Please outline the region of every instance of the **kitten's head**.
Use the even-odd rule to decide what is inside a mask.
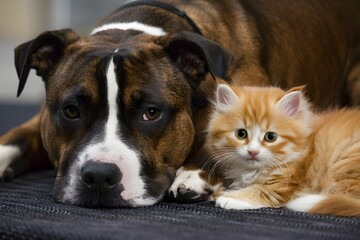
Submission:
[[[307,139],[310,133],[310,120],[311,116],[310,107],[302,92],[302,87],[294,88],[286,92],[279,88],[269,87],[230,87],[224,84],[219,84],[217,89],[215,107],[209,123],[208,132],[208,146],[214,159],[223,165],[224,170],[229,170],[233,169],[246,171],[259,170],[269,166],[277,167],[283,163],[288,163],[294,160],[304,151]]]

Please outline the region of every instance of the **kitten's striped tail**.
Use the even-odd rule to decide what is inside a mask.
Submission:
[[[305,194],[307,195],[302,195],[289,202],[287,205],[288,208],[292,210],[317,214],[322,214],[340,216],[360,216],[360,199],[353,198],[348,196],[340,195],[327,195]]]

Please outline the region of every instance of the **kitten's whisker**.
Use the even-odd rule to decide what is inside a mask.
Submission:
[[[231,149],[230,151],[227,149],[223,149],[216,151],[213,152],[212,155],[209,159],[204,165],[205,165],[209,163],[215,163],[211,167],[208,173],[209,173],[209,177],[211,180],[214,175],[215,177],[215,172],[218,167],[222,167],[222,171],[227,171],[229,165],[238,158],[235,152],[230,148],[228,149]]]
[[[275,165],[276,168],[280,169],[280,170],[285,177],[285,179],[288,179],[289,178],[288,165],[286,162],[282,162],[280,158],[276,156],[274,156],[272,160],[271,158],[271,162]],[[275,160],[277,161],[274,161]]]
[[[229,151],[220,150],[212,152],[210,157],[209,158],[205,163],[201,169],[207,171],[208,171],[209,177],[211,179],[214,173],[217,166],[221,164],[221,160],[218,160],[222,158],[223,158],[224,154],[227,154],[228,152]],[[210,167],[207,166],[211,165],[210,166]]]

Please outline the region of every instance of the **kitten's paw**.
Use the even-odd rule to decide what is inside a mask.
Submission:
[[[216,199],[216,206],[226,209],[237,209],[241,210],[248,209],[255,209],[259,208],[248,202],[241,200],[235,200],[237,199],[222,196]]]
[[[0,181],[2,181],[11,180],[14,176],[14,170],[12,166],[12,164],[16,162],[20,158],[21,154],[21,152],[19,148],[15,146],[4,145],[0,145]]]
[[[309,212],[309,210],[318,204],[326,198],[325,196],[317,194],[303,194],[297,197],[298,198],[293,199],[286,204],[286,207],[294,211],[305,212]]]
[[[197,202],[209,200],[213,191],[213,187],[211,186],[205,181],[200,177],[201,170],[187,170],[182,167],[177,170],[175,179],[173,183],[169,189],[169,195],[179,202]]]

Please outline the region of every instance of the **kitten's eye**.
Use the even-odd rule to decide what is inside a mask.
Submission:
[[[264,137],[265,141],[269,142],[273,142],[277,140],[278,136],[275,132],[267,132]]]
[[[161,112],[159,109],[152,107],[151,107],[147,109],[146,110],[143,115],[143,120],[147,121],[151,121],[155,120],[160,116]]]
[[[248,135],[246,130],[244,129],[238,129],[235,133],[236,137],[239,139],[243,139],[247,138],[247,134]]]
[[[78,109],[78,108],[73,105],[69,105],[63,108],[63,113],[66,118],[69,119],[73,120],[74,119],[79,119],[80,117],[80,113]]]

